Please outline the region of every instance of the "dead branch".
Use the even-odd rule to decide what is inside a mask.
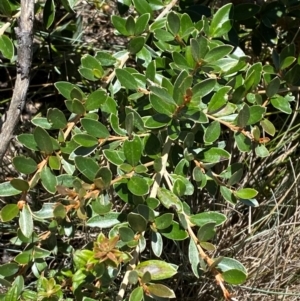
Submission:
[[[29,74],[32,61],[33,28],[34,14],[34,0],[21,0],[21,13],[18,22],[18,26],[15,30],[18,40],[17,63],[17,77],[11,102],[8,110],[5,115],[0,134],[0,164],[2,164],[4,155],[5,155],[7,148],[13,135],[14,130],[19,121],[20,115],[24,107],[30,80]]]

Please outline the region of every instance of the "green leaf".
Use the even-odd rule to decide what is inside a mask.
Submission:
[[[12,40],[8,37],[6,35],[2,34],[1,36],[0,34],[0,51],[4,57],[10,60],[14,57],[14,46]]]
[[[21,156],[17,156],[13,158],[13,164],[16,169],[20,172],[24,174],[30,174],[36,171],[37,167],[37,164],[32,158],[28,157]]]
[[[112,128],[115,133],[121,136],[125,136],[127,134],[125,129],[124,131],[124,129],[120,127],[119,117],[116,115],[112,113],[109,118],[110,124]]]
[[[171,240],[180,241],[180,240],[184,240],[188,237],[190,236],[188,234],[177,222],[173,221],[171,225],[167,228],[165,229],[161,229],[160,232],[163,236]]]
[[[134,35],[139,36],[137,35],[141,35],[147,28],[147,24],[148,25],[150,18],[150,14],[148,13],[146,13],[142,15],[136,20],[135,26],[135,30]]]
[[[167,90],[167,89],[156,86],[151,86],[150,89],[151,92],[155,95],[160,98],[161,102],[164,104],[168,104],[173,105],[175,106],[176,104],[174,100]]]
[[[135,137],[131,140],[126,140],[123,145],[123,149],[125,157],[127,161],[130,165],[134,166],[138,165],[141,158],[142,153],[143,149],[142,141],[141,140],[138,136],[133,136]]]
[[[17,178],[10,180],[11,185],[16,189],[23,191],[28,191],[29,189],[29,185],[28,181],[21,179]]]
[[[267,85],[266,92],[266,93],[269,98],[273,97],[278,91],[280,87],[280,80],[277,76]]]
[[[262,145],[257,145],[255,148],[255,152],[257,156],[263,158],[269,156],[269,152],[265,146],[261,144]]]
[[[1,211],[1,218],[2,222],[6,222],[11,220],[16,217],[19,213],[19,209],[17,205],[18,204],[8,204],[4,206]],[[0,267],[0,274],[2,274],[2,271]]]
[[[38,126],[44,129],[51,129],[52,126],[50,122],[48,122],[47,118],[43,117],[34,117],[31,121],[34,125]]]
[[[104,73],[104,71],[102,67],[100,62],[94,57],[88,54],[84,54],[81,59],[81,63],[82,67],[93,70],[95,70],[95,69],[99,71],[101,76],[101,78]],[[80,100],[80,98],[76,97],[76,98]]]
[[[111,20],[112,23],[118,32],[119,31],[122,35],[127,36],[130,34],[127,32],[126,25],[126,19],[125,19],[121,17],[116,15],[112,15]]]
[[[148,292],[149,290],[150,295],[156,296],[162,298],[176,298],[176,296],[173,290],[162,284],[149,284],[147,287]]]
[[[132,241],[134,239],[134,235],[135,235],[133,231],[131,231],[133,230],[127,227],[121,227],[117,230],[119,230],[120,238],[122,241],[127,242]]]
[[[147,181],[143,178],[138,176],[135,176],[131,177],[127,185],[128,185],[128,188],[131,193],[138,196],[142,196],[148,193],[149,191],[149,187]]]
[[[77,88],[78,87],[68,82],[60,81],[54,84],[56,88],[59,92],[62,95],[68,100],[72,100],[71,95],[71,91],[75,88]]]
[[[160,229],[165,229],[169,227],[172,223],[173,222],[174,214],[170,213],[166,213],[162,215],[155,218],[155,226],[156,228],[162,230]]]
[[[229,3],[224,6],[217,10],[217,11],[214,15],[209,28],[209,36],[214,38],[219,37],[227,33],[228,33],[231,28],[230,20],[229,19],[229,14],[233,3]]]
[[[222,45],[216,47],[211,50],[205,55],[204,60],[209,63],[216,61],[224,57],[230,53],[233,49],[234,47],[230,45]]]
[[[19,269],[19,265],[15,263],[7,263],[0,266],[0,275],[3,277],[8,277],[13,275],[17,273]]]
[[[198,279],[199,277],[199,265],[200,261],[199,257],[199,253],[196,245],[192,238],[191,237],[189,244],[188,254],[190,265],[191,263],[192,270],[194,274]]]
[[[146,128],[152,129],[156,129],[161,128],[169,124],[172,119],[168,116],[165,114],[155,114],[152,116],[146,117],[144,123]]]
[[[102,151],[106,159],[111,163],[117,166],[121,165],[124,162],[125,158],[124,153],[119,151],[116,151],[107,149]]]
[[[127,32],[131,35],[134,35],[135,25],[135,21],[133,17],[132,16],[128,16],[128,17],[125,24]]]
[[[221,186],[220,189],[221,194],[226,201],[234,205],[238,202],[237,201],[234,194],[230,189],[225,186]]]
[[[147,1],[145,0],[133,0],[133,3],[136,10],[140,15],[142,15],[146,13],[149,13],[152,17],[153,12],[151,7]]]
[[[170,278],[176,274],[177,272],[177,267],[174,266],[176,265],[172,265],[164,261],[156,260],[148,260],[150,261],[145,261],[138,264],[135,270],[138,272],[139,277],[141,277],[147,272],[149,272],[151,276],[151,280],[161,280]]]
[[[210,101],[208,105],[208,113],[211,114],[212,114],[222,109],[226,104],[228,99],[228,95],[227,94],[231,88],[232,87],[225,86],[223,87],[221,87],[213,96]]]
[[[147,222],[145,218],[141,215],[136,213],[130,212],[127,217],[128,222],[131,228],[135,231],[139,233],[141,233],[145,231],[147,227]]]
[[[67,121],[64,113],[63,112],[56,108],[49,108],[47,112],[47,119],[50,124],[51,122],[51,128],[54,129],[64,129],[66,126],[67,125]]]
[[[145,44],[145,37],[141,36],[139,37],[135,37],[131,39],[128,45],[128,50],[131,54],[135,54],[142,50],[142,49]]]
[[[180,19],[178,15],[173,11],[172,11],[168,14],[167,19],[167,25],[172,34],[175,36],[177,35],[180,29]]]
[[[104,228],[104,229],[113,227],[121,222],[120,217],[120,213],[116,212],[111,212],[104,215],[105,216],[100,215],[96,215],[90,218],[87,222],[87,226],[92,227]]]
[[[291,114],[292,112],[292,110],[289,102],[286,98],[279,95],[275,95],[275,96],[271,98],[271,103],[274,107],[280,111],[285,113],[287,114]]]
[[[216,232],[215,228],[216,224],[215,222],[210,222],[205,224],[198,230],[197,237],[200,242],[205,242],[212,239],[215,236]]]
[[[21,191],[16,189],[12,186],[10,182],[2,182],[4,183],[0,183],[0,196],[3,197],[11,196],[20,194],[21,192]]]
[[[196,39],[192,38],[190,42],[191,44],[191,53],[193,58],[196,62],[200,62],[202,58],[201,56],[200,49],[200,45],[199,43]]]
[[[230,158],[230,154],[225,150],[220,148],[214,147],[211,148],[206,150],[200,153],[200,158],[203,162],[212,163],[216,163],[225,158],[228,159]]]
[[[164,188],[159,188],[157,195],[162,204],[168,209],[172,207],[174,207],[176,211],[181,212],[183,209],[183,207],[182,203],[178,197],[172,192]]]
[[[75,158],[75,164],[77,168],[79,171],[80,172],[91,181],[94,181],[96,175],[99,169],[99,167],[97,163],[91,158],[87,157],[77,156]]]
[[[262,119],[260,123],[265,132],[272,136],[274,136],[276,131],[275,127],[273,123],[267,119]]]
[[[233,270],[237,270],[241,272],[245,275],[247,276],[247,271],[245,267],[238,261],[234,259],[226,257],[225,257],[218,263],[217,267],[223,272],[222,274],[223,276],[223,273],[229,271]]]
[[[144,289],[140,286],[139,286],[135,288],[131,293],[129,297],[129,301],[142,301],[144,300],[143,295],[144,295],[143,290]]]
[[[86,101],[85,106],[86,111],[90,111],[99,109],[106,101],[107,97],[106,91],[102,90],[98,89],[100,90],[93,91],[88,97]]]
[[[106,129],[108,128],[98,121],[91,119],[87,118],[83,118],[82,120],[81,118],[81,123],[85,131],[91,136],[103,139],[108,138],[110,135],[109,131]],[[76,141],[76,138],[75,141],[79,144],[81,144]]]
[[[19,142],[29,149],[33,151],[37,151],[39,150],[35,141],[33,134],[22,134],[17,137],[17,138]]]
[[[1,1],[0,2],[0,12],[9,17],[11,17],[12,12],[12,8],[9,1],[7,0],[3,0]]]
[[[234,136],[238,149],[243,152],[249,152],[251,149],[251,142],[250,138],[249,138],[240,132],[236,132],[234,135]]]
[[[131,73],[124,69],[116,69],[116,74],[119,81],[120,81],[121,85],[127,89],[133,90],[137,90],[138,89],[138,85],[134,77]]]
[[[280,69],[282,70],[287,68],[291,66],[296,60],[296,58],[292,56],[288,57],[287,57],[281,62]]]
[[[73,140],[79,145],[83,146],[84,147],[92,147],[98,144],[98,139],[93,136],[86,134],[77,134],[73,136]]]
[[[163,242],[161,234],[158,232],[153,232],[152,230],[151,235],[151,248],[153,252],[156,257],[160,257],[162,253],[163,247]]]
[[[24,236],[28,238],[32,235],[33,231],[33,220],[31,212],[28,205],[26,204],[25,204],[20,212],[19,225],[22,232]]]
[[[51,138],[47,131],[40,127],[36,127],[33,133],[34,139],[39,149],[47,154],[51,154],[53,151],[53,146]]]
[[[216,79],[210,78],[207,79],[202,81],[193,86],[192,90],[193,94],[193,95],[192,99],[196,99],[201,98],[209,94],[214,88],[217,82]]]
[[[49,167],[45,166],[42,170],[40,174],[41,180],[43,186],[49,193],[53,194],[56,192],[56,188],[57,182],[55,175],[52,173]]]
[[[55,5],[54,0],[46,0],[46,1],[43,12],[43,22],[46,29],[48,30],[53,23],[53,22],[55,18]]]
[[[235,195],[239,198],[246,199],[251,199],[255,197],[258,193],[255,189],[249,188],[245,188],[241,189],[238,189],[240,190],[236,191]]]
[[[266,108],[258,105],[252,105],[254,106],[250,106],[250,116],[248,120],[247,125],[252,125],[262,120],[263,117],[266,111]]]
[[[226,220],[227,219],[225,215],[217,212],[211,211],[206,211],[208,212],[204,212],[194,215],[190,216],[190,221],[194,224],[200,227],[201,227],[208,223],[215,223],[217,227],[218,226],[224,223]]]
[[[110,52],[99,50],[101,51],[97,51],[95,57],[100,63],[103,66],[110,66],[114,65],[117,61],[117,59],[109,53]]]
[[[249,106],[245,103],[239,112],[237,118],[237,126],[241,128],[243,128],[247,125],[250,118],[250,110]]]
[[[154,110],[161,114],[169,116],[171,116],[175,113],[176,109],[176,105],[174,100],[173,99],[173,103],[167,102],[160,97],[155,94],[151,93],[150,96],[150,102]]]
[[[204,138],[205,143],[212,143],[216,141],[219,137],[221,132],[221,127],[219,122],[217,121],[213,121],[207,128],[205,131]]]
[[[233,269],[231,270],[229,270],[222,273],[222,278],[223,276],[224,281],[230,284],[237,285],[243,284],[246,280],[247,278],[247,274],[239,270]]]

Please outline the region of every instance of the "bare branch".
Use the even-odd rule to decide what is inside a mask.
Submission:
[[[2,161],[13,134],[15,128],[19,121],[20,115],[24,107],[28,88],[30,81],[29,74],[32,61],[33,26],[34,16],[34,0],[21,0],[21,12],[19,20],[19,26],[15,29],[18,39],[17,74],[14,91],[13,94],[9,109],[6,114],[1,128],[0,139],[1,142],[0,147],[0,164]]]

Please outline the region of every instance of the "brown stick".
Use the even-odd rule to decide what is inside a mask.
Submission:
[[[0,134],[0,164],[2,164],[4,155],[5,155],[7,148],[13,135],[14,130],[19,121],[20,116],[25,104],[26,96],[30,81],[29,74],[32,61],[33,28],[34,14],[34,0],[21,0],[21,14],[19,20],[19,26],[15,29],[18,39],[17,71],[18,72],[15,84],[15,86],[11,102],[8,110],[5,115]]]

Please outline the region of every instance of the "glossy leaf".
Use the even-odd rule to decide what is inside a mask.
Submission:
[[[138,89],[138,85],[134,77],[131,73],[124,69],[116,69],[116,73],[117,77],[121,84],[121,85],[127,89],[136,90]]]
[[[173,221],[171,225],[167,228],[165,229],[161,229],[159,232],[165,237],[171,240],[180,241],[180,240],[184,240],[188,237],[190,236],[188,234],[177,222]]]
[[[170,278],[176,274],[177,273],[177,269],[175,266],[168,263],[164,261],[156,260],[148,260],[150,261],[145,261],[138,264],[135,270],[138,272],[140,278],[141,277],[147,272],[149,272],[152,280],[161,280]]]
[[[249,188],[244,188],[242,189],[238,189],[240,190],[236,191],[236,196],[243,199],[251,199],[255,197],[258,193],[255,189]]]
[[[157,284],[150,284],[147,286],[147,290],[150,292],[150,296],[151,295],[163,298],[176,298],[174,291],[166,286],[165,285],[156,283]]]
[[[230,18],[229,20],[229,15],[232,5],[231,3],[225,5],[219,9],[217,11],[214,15],[209,28],[209,35],[214,38],[219,37],[227,33],[231,29]]]
[[[19,209],[17,205],[18,204],[7,204],[2,208],[1,213],[1,219],[4,223],[5,222],[9,221],[16,217],[19,213]],[[1,271],[1,268],[0,270]],[[1,272],[0,273],[1,275]]]
[[[52,24],[53,24],[55,17],[55,7],[54,0],[46,0],[46,1],[43,12],[43,22],[46,29],[49,29]]]
[[[292,110],[289,102],[286,98],[279,95],[275,95],[275,96],[271,98],[271,103],[274,107],[280,111],[285,113],[287,114],[291,114],[292,112]]]

